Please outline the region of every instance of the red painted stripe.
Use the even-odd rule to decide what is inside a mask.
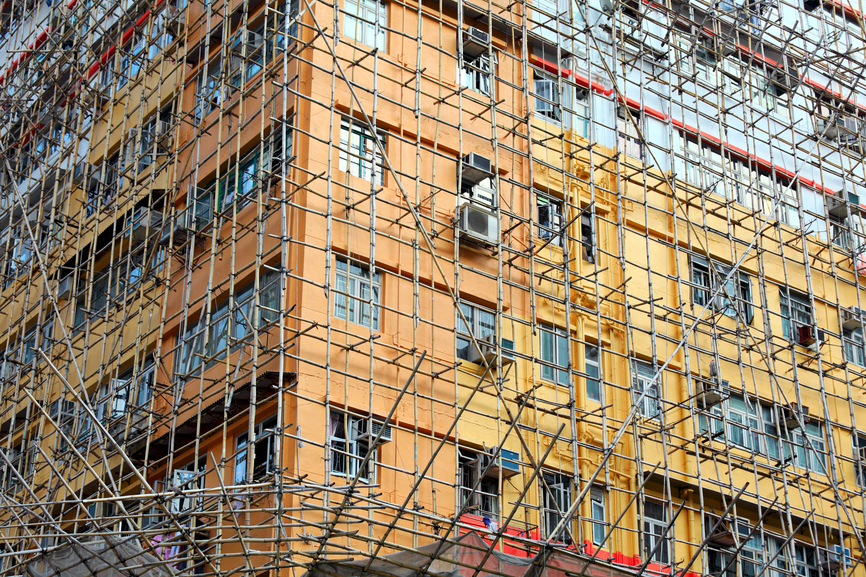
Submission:
[[[69,0],[71,1],[67,4],[67,8],[69,8],[70,9],[75,7],[77,3],[78,0]]]
[[[571,75],[572,70],[560,67],[553,63],[533,55],[530,56],[530,61],[534,64],[553,74],[560,73],[562,76],[567,77]]]
[[[87,74],[87,79],[89,80],[95,76],[98,72],[100,67],[100,63],[98,62],[94,62],[89,68]]]
[[[141,26],[146,22],[150,15],[151,11],[147,9],[139,18],[135,23],[135,27],[139,27]]]
[[[132,26],[124,32],[122,36],[119,44],[122,46],[126,44],[132,37],[134,33],[135,27],[136,26]]]
[[[673,119],[672,123],[685,132],[689,133],[694,136],[699,136],[704,141],[708,141],[713,145],[719,148],[732,152],[741,160],[753,162],[762,168],[768,171],[775,171],[775,173],[792,180],[796,178],[801,183],[829,195],[836,194],[833,190],[828,189],[818,184],[813,180],[798,176],[793,172],[778,165],[774,165],[766,159],[761,158],[749,153],[743,149],[722,141],[718,138],[710,134],[698,130],[694,127],[684,124],[681,120]]]

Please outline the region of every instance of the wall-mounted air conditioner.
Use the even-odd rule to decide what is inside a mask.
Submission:
[[[487,33],[473,27],[468,27],[463,33],[462,51],[464,60],[471,61],[488,52],[490,38]]]
[[[369,442],[373,442],[378,434],[382,431],[381,437],[379,437],[378,445],[392,441],[392,427],[375,420],[370,421],[366,419],[362,419],[357,422],[358,428],[357,439]]]
[[[160,213],[148,206],[141,206],[134,211],[131,236],[134,241],[141,242],[157,231],[162,223],[162,216]]]
[[[733,528],[735,523],[725,520],[717,524],[719,518],[712,515],[707,515],[705,525],[705,532],[708,536],[708,543],[717,547],[728,548],[736,545],[736,539]]]
[[[168,245],[173,234],[176,243],[181,242],[196,234],[196,221],[195,216],[188,208],[175,214],[170,220],[167,226],[163,227],[160,242],[161,245]]]
[[[520,473],[520,454],[516,452],[505,449],[501,449],[497,457],[492,457],[496,452],[498,447],[491,447],[486,453],[481,463],[482,470],[487,469],[486,476],[498,477],[501,471],[503,478],[509,478]]]
[[[470,344],[469,362],[481,364],[483,359],[488,364],[496,363],[496,339],[495,334],[491,334],[477,340],[481,350],[480,352]],[[501,339],[502,355],[502,365],[511,364],[514,360],[514,341],[507,339]]]
[[[494,212],[471,203],[466,203],[457,208],[457,215],[460,238],[488,246],[499,244],[499,222]]]
[[[788,429],[794,429],[800,427],[800,422],[797,418],[798,414],[804,424],[809,423],[808,407],[793,403],[786,406],[778,406],[777,411],[778,421],[781,425],[783,422]]]
[[[708,408],[718,404],[728,397],[727,391],[728,385],[728,381],[723,381],[719,382],[717,378],[707,379],[700,378],[695,380],[697,390],[697,394],[696,398],[698,405],[704,408]]]
[[[470,153],[463,157],[461,164],[461,173],[463,186],[470,186],[478,183],[485,179],[493,176],[491,160],[476,153]]]
[[[860,328],[863,317],[862,310],[857,307],[853,307],[849,309],[847,308],[841,308],[842,328],[845,330],[854,330]]]
[[[73,275],[70,274],[59,281],[56,299],[60,300],[69,300],[72,294],[73,288]]]

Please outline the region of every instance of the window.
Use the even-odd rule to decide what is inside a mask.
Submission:
[[[117,86],[118,90],[124,86],[133,78],[137,75],[145,60],[146,54],[144,51],[146,44],[146,31],[139,30],[133,33],[133,37],[131,41],[119,50],[120,54],[120,59],[118,71],[118,81]]]
[[[124,165],[129,166],[138,159],[137,171],[142,171],[152,164],[154,157],[154,149],[157,156],[168,154],[169,149],[162,140],[162,136],[170,136],[170,132],[173,125],[173,115],[171,106],[167,106],[144,121],[140,130],[131,128],[125,148]]]
[[[140,410],[139,416],[146,416],[154,384],[155,366],[152,360],[148,360],[143,366],[136,379],[133,379],[133,369],[126,370],[116,378],[111,380],[110,392],[111,396],[111,408],[109,418],[114,419],[126,417],[128,406],[134,407]]]
[[[387,50],[386,32],[387,22],[387,5],[377,0],[346,0],[343,28],[345,36],[360,43],[383,51]]]
[[[223,100],[223,90],[220,85],[221,63],[219,56],[216,59],[208,63],[208,65],[203,67],[197,78],[196,101],[196,118],[200,120],[211,112],[219,108]]]
[[[461,503],[469,512],[476,512],[484,516],[495,517],[499,512],[499,502],[498,479],[488,468],[488,474],[481,477],[484,472],[485,464],[482,453],[458,447],[459,455]]]
[[[731,318],[737,318],[738,312],[742,314],[745,322],[751,324],[753,317],[751,302],[751,282],[746,274],[739,272],[732,276],[724,285],[724,289],[717,293],[712,304],[712,308]],[[715,270],[715,275],[710,269],[710,262],[702,257],[693,256],[691,260],[692,274],[692,281],[696,286],[693,290],[693,302],[696,307],[703,307],[708,303],[713,292],[717,291],[731,271],[731,266],[718,263],[713,261],[712,266]],[[730,300],[736,299],[735,304]]]
[[[341,258],[337,258],[336,287],[337,294],[335,295],[334,314],[337,318],[341,319],[376,330],[379,330],[379,311],[380,273],[371,274],[367,266]]]
[[[580,219],[580,228],[582,249],[581,251],[583,260],[591,264],[595,263],[595,246],[592,223],[592,214],[585,209],[581,214]]]
[[[187,376],[196,373],[208,358],[206,368],[213,366],[227,355],[230,347],[234,350],[241,344],[253,344],[253,329],[252,324],[255,312],[255,284],[253,282],[234,292],[234,303],[229,297],[219,304],[212,304],[210,320],[206,328],[207,315],[204,309],[197,321],[190,321],[186,330],[179,334],[178,345],[175,350],[175,374]],[[258,306],[258,329],[273,321],[277,313],[279,294],[279,275],[273,271],[266,271],[260,274],[260,286]]]
[[[618,151],[623,153],[627,156],[639,160],[643,160],[643,141],[635,124],[641,125],[641,121],[642,117],[640,111],[631,111],[630,117],[625,106],[620,105],[618,108],[617,119],[618,143]]]
[[[485,204],[493,208],[497,207],[498,197],[496,187],[496,177],[487,177],[474,184],[472,184],[466,180],[461,180],[461,197],[469,199],[472,202]]]
[[[541,360],[547,363],[541,366],[541,379],[564,385],[569,385],[569,373],[568,369],[570,364],[569,345],[569,337],[563,329],[543,325],[540,329],[541,353]],[[562,366],[565,370],[554,368]]]
[[[857,365],[861,367],[866,367],[866,356],[864,356],[864,344],[862,328],[849,329],[843,329],[843,336],[844,352],[846,361]]]
[[[384,172],[380,152],[368,127],[361,123],[345,116],[341,121],[339,170],[380,185],[384,185]],[[384,151],[386,141],[385,133],[379,132],[377,136]]]
[[[563,213],[562,203],[554,200],[548,197],[537,194],[536,195],[538,226],[538,235],[540,239],[546,240],[550,239],[550,244],[557,246],[562,246],[564,237],[562,217]]]
[[[553,533],[557,526],[562,520],[565,513],[569,510],[572,500],[572,481],[570,475],[559,473],[550,473],[544,472],[540,490],[543,496],[543,538],[553,537],[555,541],[563,543],[571,543],[568,524],[564,523],[557,533]]]
[[[585,345],[585,371],[588,375],[586,379],[586,387],[587,397],[591,400],[598,401],[602,401],[602,394],[600,378],[601,374],[599,349],[592,345]]]
[[[812,547],[797,543],[794,546],[794,568],[795,574],[804,577],[819,577],[822,571],[819,572],[817,551]],[[826,568],[822,573],[826,574],[830,572]]]
[[[599,546],[603,544],[606,532],[605,495],[604,489],[600,487],[592,487],[590,491],[591,513],[591,517],[593,521],[592,526],[592,541],[594,545]]]
[[[473,345],[469,336],[470,332],[479,343],[488,336],[495,335],[495,314],[489,311],[460,302],[460,309],[469,326],[465,324],[458,313],[456,320],[457,333],[456,340],[456,358],[474,362],[472,358],[479,358],[472,354]]]
[[[255,425],[254,430],[252,474],[251,481],[255,482],[273,474],[277,470],[276,433],[277,418],[273,417]],[[235,459],[234,478],[234,485],[241,485],[246,483],[247,476],[249,445],[249,436],[247,431],[237,435],[237,450]]]
[[[493,66],[491,66],[490,54],[485,53],[472,60],[465,60],[461,72],[461,85],[469,89],[490,97],[492,93],[493,79],[496,60],[494,55]]]
[[[775,421],[775,413],[772,405],[762,403],[756,399],[739,395],[731,395],[725,403],[715,405],[709,410],[710,416],[699,415],[701,432],[707,433],[711,428],[711,438],[717,440],[723,440],[726,435],[732,444],[761,455],[766,455],[775,459],[779,458],[778,431]],[[722,416],[723,412],[727,421],[727,431],[724,430]],[[723,381],[722,386],[727,388],[727,381]]]
[[[176,515],[190,512],[194,510],[201,510],[203,503],[203,496],[193,494],[197,490],[203,490],[205,478],[204,475],[206,468],[204,460],[202,460],[197,468],[193,461],[183,467],[173,470],[171,478],[171,486],[180,491],[184,491],[184,495],[177,495],[169,499],[169,511]]]
[[[817,473],[826,474],[825,465],[825,457],[826,449],[822,426],[820,423],[806,422],[804,430],[797,429],[789,432],[792,448],[794,452],[794,462],[799,467]]]
[[[535,110],[535,115],[547,121],[560,122],[562,115],[560,103],[560,91],[557,78],[538,71],[535,71],[534,84]]]
[[[653,501],[644,501],[644,523],[642,535],[644,558],[665,565],[670,565],[669,537],[666,533],[667,525],[667,511],[664,504]],[[656,551],[652,553],[658,544]]]
[[[58,435],[58,447],[65,448],[67,443],[63,436],[67,439],[72,439],[76,420],[75,411],[75,402],[71,400],[59,399],[50,405],[49,411],[49,415],[63,435]]]
[[[658,419],[661,413],[659,396],[660,384],[660,374],[658,379],[655,379],[656,372],[651,364],[638,361],[633,361],[633,393],[636,401],[644,391],[648,391],[641,402],[640,411],[642,416],[653,419]]]
[[[797,293],[785,288],[780,288],[780,311],[782,318],[783,337],[788,340],[797,341],[799,327],[806,326],[813,327],[813,313],[811,304],[808,296]]]
[[[854,447],[854,459],[855,475],[857,483],[861,488],[866,487],[866,435],[854,433],[853,437]]]
[[[375,482],[375,451],[362,470],[361,465],[370,450],[369,438],[366,434],[368,419],[346,414],[338,411],[331,411],[329,425],[331,457],[331,471],[336,475],[352,478],[358,477],[361,482]]]

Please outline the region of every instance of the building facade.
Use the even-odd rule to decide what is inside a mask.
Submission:
[[[329,563],[369,563],[399,552],[412,572],[438,571],[434,545],[477,532],[485,560],[458,570],[515,575],[509,565],[484,565],[501,553],[548,563],[545,551],[609,572],[757,577],[860,575],[866,535],[866,427],[863,289],[866,267],[860,195],[866,194],[866,91],[861,74],[866,35],[860,6],[809,0],[742,3],[535,0],[517,3],[386,0],[73,1],[8,3],[0,9],[3,162],[0,426],[0,569],[6,575],[79,575],[93,552],[107,550],[151,574],[301,574]]]

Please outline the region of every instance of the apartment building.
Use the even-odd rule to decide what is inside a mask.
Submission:
[[[861,64],[866,42],[861,7],[834,0],[742,3],[531,0],[518,3],[382,0],[71,1],[67,3],[9,2],[0,9],[3,167],[0,410],[0,571],[7,575],[75,577],[124,570],[159,575],[457,572],[514,575],[536,570],[566,573],[838,577],[863,573],[866,444],[862,284],[866,270],[862,213],[866,100]]]

